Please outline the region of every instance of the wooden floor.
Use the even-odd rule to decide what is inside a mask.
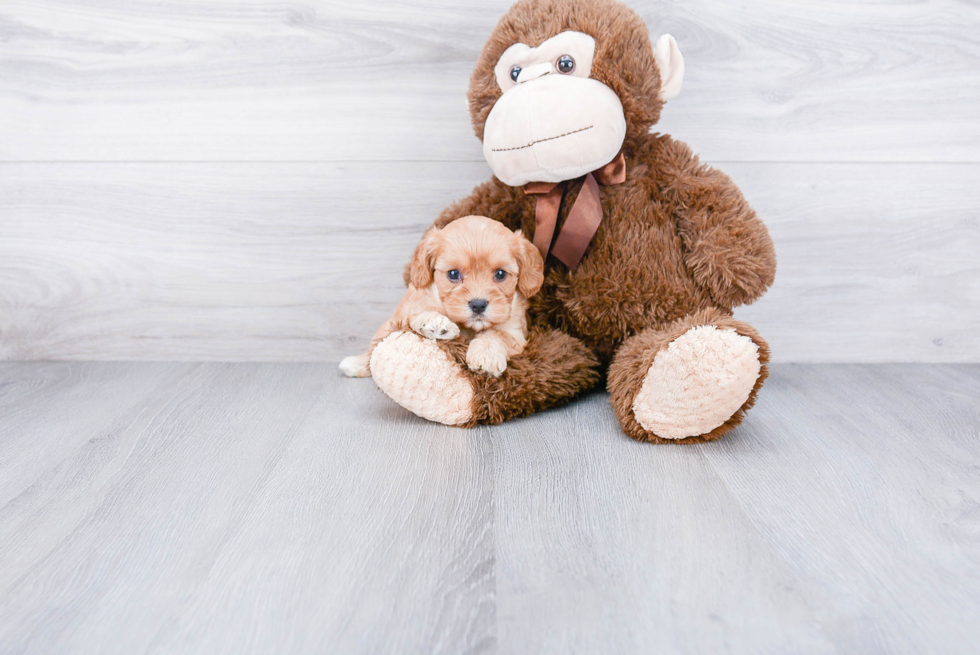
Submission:
[[[0,653],[441,653],[484,652],[517,653],[976,653],[980,627],[980,365],[777,365],[747,423],[719,443],[693,446],[654,446],[632,442],[620,433],[603,394],[589,396],[568,407],[497,427],[463,431],[423,422],[390,403],[368,380],[345,380],[328,364],[0,363]]]

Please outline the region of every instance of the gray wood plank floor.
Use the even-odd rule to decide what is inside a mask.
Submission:
[[[342,380],[330,364],[92,363],[0,363],[0,653],[502,652],[968,653],[980,638],[980,365],[778,365],[748,422],[720,443],[684,447],[638,444],[620,434],[602,393],[523,421],[466,432],[417,420],[386,399],[368,380]]]

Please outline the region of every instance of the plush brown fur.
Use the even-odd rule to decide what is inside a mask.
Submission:
[[[524,351],[509,361],[507,370],[500,378],[484,375],[472,375],[471,380],[475,390],[473,420],[465,427],[471,427],[478,424],[497,424],[513,418],[523,417],[566,401],[594,387],[601,379],[599,362],[595,354],[580,341],[558,330],[536,328],[529,332],[527,344]],[[467,343],[464,339],[438,342],[441,348],[465,368]]]
[[[610,0],[525,0],[515,4],[499,22],[482,50],[471,78],[468,95],[471,117],[477,137],[482,140],[484,125],[491,109],[501,94],[492,69],[507,48],[519,41],[534,48],[549,38],[565,31],[580,31],[596,38],[596,48],[590,77],[606,84],[617,94],[622,102],[627,123],[627,138],[642,137],[659,119],[662,103],[659,98],[660,78],[647,29],[642,19],[626,6]]]
[[[533,46],[565,30],[583,31],[597,39],[592,76],[612,88],[620,97],[628,125],[623,151],[627,162],[627,182],[601,189],[604,218],[580,265],[572,272],[554,257],[548,256],[543,290],[530,300],[529,324],[535,327],[525,351],[498,380],[466,372],[477,391],[474,422],[495,423],[562,403],[597,384],[610,364],[607,386],[617,415],[626,433],[639,440],[666,441],[644,430],[632,416],[632,403],[654,356],[689,328],[702,324],[731,328],[758,344],[763,371],[747,402],[729,421],[711,432],[682,442],[714,440],[739,423],[765,379],[769,352],[766,342],[749,326],[730,317],[732,308],[754,301],[773,283],[776,256],[769,235],[736,186],[724,174],[700,163],[687,146],[666,136],[648,133],[661,114],[660,81],[646,25],[631,9],[611,0],[522,0],[502,18],[482,51],[470,81],[469,100],[475,132],[482,139],[484,121],[500,94],[492,68],[505,49],[517,41]],[[463,215],[488,215],[533,238],[535,226],[535,198],[494,178],[478,186],[472,195],[446,209],[434,223],[441,227]],[[581,188],[583,179],[571,181],[559,214],[559,229]],[[461,363],[462,343],[442,346]]]
[[[768,375],[768,368],[765,364],[769,358],[769,347],[753,328],[717,309],[712,308],[699,311],[679,319],[661,329],[651,328],[643,331],[628,339],[619,349],[609,369],[607,382],[614,411],[625,432],[633,438],[657,443],[692,443],[716,440],[729,430],[741,423],[746,411],[754,405],[758,392]],[[760,347],[760,359],[763,363],[760,375],[747,400],[739,410],[725,423],[707,434],[683,439],[663,439],[650,433],[637,423],[632,411],[633,402],[642,385],[645,376],[657,354],[666,349],[669,343],[695,326],[712,325],[723,329],[728,328],[752,339]]]

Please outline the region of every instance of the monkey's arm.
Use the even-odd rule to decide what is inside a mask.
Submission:
[[[698,283],[709,291],[716,302],[726,308],[750,303],[760,297],[773,282],[776,268],[775,250],[767,229],[749,205],[736,185],[723,173],[700,163],[684,144],[672,142],[675,168],[671,186],[676,194],[678,227],[685,250],[685,260]]]

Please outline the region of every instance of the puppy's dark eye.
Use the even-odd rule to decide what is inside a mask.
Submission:
[[[461,277],[459,270],[454,269],[447,272],[447,276],[450,281],[459,281]]]
[[[517,83],[518,78],[522,70],[520,66],[513,66],[510,71],[510,77],[514,83]]]
[[[557,68],[560,73],[565,74],[569,74],[573,72],[575,68],[575,60],[569,55],[562,55],[557,62]]]
[[[507,272],[501,269],[496,270],[493,278],[497,281],[501,281],[505,280],[507,276]]]

